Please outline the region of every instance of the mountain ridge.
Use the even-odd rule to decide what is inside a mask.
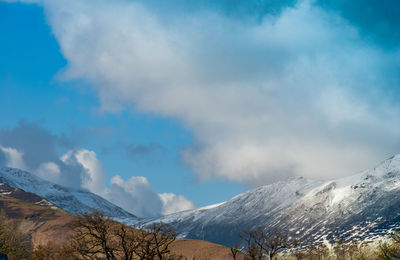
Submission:
[[[201,239],[230,246],[239,241],[238,232],[263,227],[274,229],[286,230],[292,237],[296,237],[305,243],[318,242],[332,243],[338,239],[350,240],[354,239],[364,242],[371,242],[385,235],[391,230],[400,226],[400,153],[382,162],[371,170],[367,170],[351,176],[327,181],[318,181],[308,180],[300,177],[261,186],[236,196],[230,200],[211,208],[207,207],[172,214],[149,221],[149,223],[162,221],[175,227],[180,237],[188,238]]]
[[[178,212],[158,218],[139,220],[145,225],[160,221],[169,224],[177,230],[180,238],[198,239],[229,246],[239,241],[238,233],[247,230],[263,227],[287,231],[291,237],[299,238],[304,244],[315,242],[333,243],[336,239],[357,240],[361,242],[371,242],[388,234],[391,230],[400,227],[400,155],[398,154],[382,162],[372,169],[350,176],[327,181],[311,180],[300,177],[293,178],[258,187],[236,196],[225,202],[192,210]],[[12,168],[5,167],[0,169],[0,190],[6,186],[5,193],[9,192],[7,186],[15,187],[47,199],[45,200],[70,213],[79,215],[87,211],[98,210],[117,220],[131,225],[139,222],[138,218],[98,196],[82,189],[67,188],[44,180],[30,173]]]
[[[0,182],[12,187],[18,188],[24,191],[32,193],[44,198],[58,207],[72,214],[79,215],[88,212],[99,211],[122,222],[131,222],[139,220],[136,216],[115,205],[103,198],[87,190],[82,189],[68,188],[43,179],[29,172],[14,168],[6,167],[2,167],[0,170]]]

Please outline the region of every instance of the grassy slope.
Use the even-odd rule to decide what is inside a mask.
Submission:
[[[32,237],[33,246],[37,246],[41,244],[46,244],[50,241],[56,244],[64,242],[71,231],[69,225],[76,217],[58,208],[51,208],[47,206],[38,205],[25,201],[16,198],[0,195],[0,209],[8,218],[20,224],[20,228],[23,233],[30,234]],[[204,241],[185,239],[177,239],[171,246],[171,252],[176,255],[182,255],[187,259],[233,259],[230,255],[230,249],[223,246]]]
[[[3,213],[10,219],[20,224],[20,228],[23,233],[32,235],[32,241],[34,245],[45,244],[49,241],[56,243],[63,243],[71,230],[68,225],[75,217],[59,209],[52,209],[45,206],[37,205],[14,198],[0,195],[0,207]]]
[[[172,244],[171,249],[172,252],[177,255],[182,255],[189,259],[208,259],[229,260],[233,259],[231,254],[230,249],[224,246],[205,241],[198,240],[184,239],[178,239]]]

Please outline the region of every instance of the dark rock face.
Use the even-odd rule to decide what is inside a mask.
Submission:
[[[38,205],[46,206],[51,207],[58,207],[54,205],[54,204],[47,200],[35,194],[30,192],[26,192],[22,190],[8,185],[0,182],[0,195],[2,195],[15,198],[20,200]]]

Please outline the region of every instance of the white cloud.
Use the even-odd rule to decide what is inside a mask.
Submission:
[[[163,193],[158,195],[161,199],[163,204],[163,208],[162,213],[165,215],[177,212],[191,209],[195,208],[195,206],[193,202],[180,195],[177,195],[173,193]]]
[[[16,149],[9,147],[4,147],[0,145],[0,152],[1,150],[4,154],[6,159],[5,165],[9,167],[18,168],[24,170],[28,169],[27,168],[23,159],[23,152],[19,151]]]
[[[181,195],[176,195],[173,193],[168,193],[158,194],[153,191],[150,184],[146,178],[142,176],[133,176],[125,181],[118,175],[112,177],[110,189],[107,189],[105,197],[117,205],[139,216],[145,216],[152,217],[159,216],[162,214],[168,214],[194,208],[194,203]]]
[[[127,181],[124,181],[118,174],[112,178],[111,183],[111,187],[107,191],[105,197],[112,202],[117,205],[139,216],[144,216],[151,217],[160,216],[162,211],[162,203],[160,199],[157,194],[153,191],[150,184],[146,178],[141,176],[134,176],[130,177]]]
[[[20,122],[15,128],[4,130],[0,130],[0,166],[6,166],[13,167],[29,171],[44,179],[58,184],[63,186],[77,188],[84,188],[94,193],[107,199],[128,211],[138,216],[145,217],[162,215],[165,210],[161,199],[158,194],[153,191],[150,184],[146,178],[141,176],[133,176],[125,181],[118,175],[114,176],[111,180],[110,187],[107,186],[106,179],[107,174],[101,162],[94,151],[82,148],[69,150],[60,157],[58,153],[60,149],[60,137],[53,135],[47,130],[34,123]],[[156,146],[143,147],[139,146],[135,152],[143,152],[142,150],[162,149]],[[177,207],[178,210],[185,207]]]
[[[132,176],[128,180],[124,181],[119,175],[115,175],[111,180],[110,187],[106,188],[106,173],[101,162],[97,157],[95,152],[85,149],[80,149],[76,150],[70,150],[61,157],[59,162],[41,162],[38,168],[31,171],[40,177],[49,181],[66,186],[70,186],[68,180],[71,176],[71,171],[63,171],[63,169],[78,169],[79,179],[81,180],[80,187],[88,190],[98,195],[103,197],[124,209],[140,217],[153,217],[193,208],[194,204],[183,196],[171,193],[163,194],[158,194],[153,191],[150,183],[144,176]],[[23,157],[23,153],[13,148],[0,146],[0,150],[5,156],[5,166],[17,168],[30,171],[26,166]]]
[[[55,183],[59,183],[61,172],[60,168],[56,163],[52,162],[47,162],[40,164],[39,168],[35,170],[35,174],[42,178]]]
[[[188,209],[193,207],[193,203],[182,196],[177,196],[171,193],[175,197],[165,203],[163,199],[156,193],[152,190],[151,185],[145,177],[141,176],[133,176],[125,181],[118,175],[114,176],[111,180],[110,188],[106,188],[105,183],[106,173],[101,163],[97,158],[95,152],[84,149],[80,149],[76,151],[70,151],[61,157],[62,161],[67,164],[79,163],[85,169],[87,174],[81,176],[82,180],[82,187],[86,188],[92,192],[104,197],[113,203],[138,216],[143,217],[155,217],[164,214],[178,211]]]
[[[218,177],[257,185],[296,174],[314,178],[335,177],[350,174],[373,165],[377,161],[397,152],[400,136],[399,109],[398,98],[391,98],[386,90],[393,88],[399,66],[399,49],[385,50],[364,41],[359,35],[357,29],[334,13],[330,13],[305,1],[301,1],[295,7],[283,9],[282,14],[275,16],[267,15],[257,20],[246,18],[242,20],[210,8],[199,11],[190,10],[187,15],[175,13],[170,6],[162,13],[149,3],[125,1],[60,1],[43,1],[49,23],[68,62],[64,75],[66,79],[83,78],[92,82],[101,100],[104,109],[115,110],[134,105],[135,109],[179,119],[195,136],[195,144],[182,152],[183,157],[203,179],[214,173]]]
[[[87,171],[87,178],[83,178],[83,187],[97,194],[101,195],[104,191],[106,180],[106,173],[101,163],[97,158],[95,152],[84,149],[81,149],[76,151],[74,155],[78,163],[80,163]]]

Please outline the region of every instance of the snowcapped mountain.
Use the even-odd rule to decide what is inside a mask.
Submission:
[[[263,227],[288,231],[291,236],[299,238],[305,243],[313,241],[325,241],[332,242],[336,239],[356,239],[368,242],[387,234],[389,230],[400,226],[400,155],[396,155],[381,163],[373,169],[348,177],[327,182],[307,180],[303,178],[296,178],[259,187],[237,196],[226,202],[217,205],[194,210],[176,213],[150,221],[157,222],[161,221],[170,224],[176,228],[180,237],[201,239],[229,246],[240,240],[238,235],[240,231]]]
[[[385,235],[391,230],[400,226],[400,155],[396,155],[379,164],[373,169],[348,177],[325,182],[321,181],[309,180],[299,177],[259,187],[239,195],[226,202],[193,210],[175,213],[156,219],[148,220],[145,224],[162,221],[171,225],[176,228],[180,237],[206,240],[229,246],[240,240],[238,233],[242,231],[262,227],[287,231],[291,236],[299,238],[305,243],[313,241],[325,241],[332,242],[336,239],[356,239],[367,242]],[[125,223],[137,223],[138,218],[122,209],[87,190],[68,188],[46,181],[33,174],[16,169],[4,167],[0,169],[0,183],[33,193],[43,198],[57,206],[73,214],[80,214],[87,211],[99,210]],[[0,193],[5,193],[13,192],[8,187],[0,184]],[[35,202],[40,202],[38,197]]]
[[[42,179],[35,175],[28,172],[13,168],[4,167],[0,169],[0,182],[9,186],[18,188],[27,192],[33,193],[43,198],[64,210],[72,214],[81,214],[85,212],[100,211],[107,215],[115,218],[121,221],[130,223],[136,221],[137,217],[130,213],[100,197],[84,189],[77,189],[64,187]]]

